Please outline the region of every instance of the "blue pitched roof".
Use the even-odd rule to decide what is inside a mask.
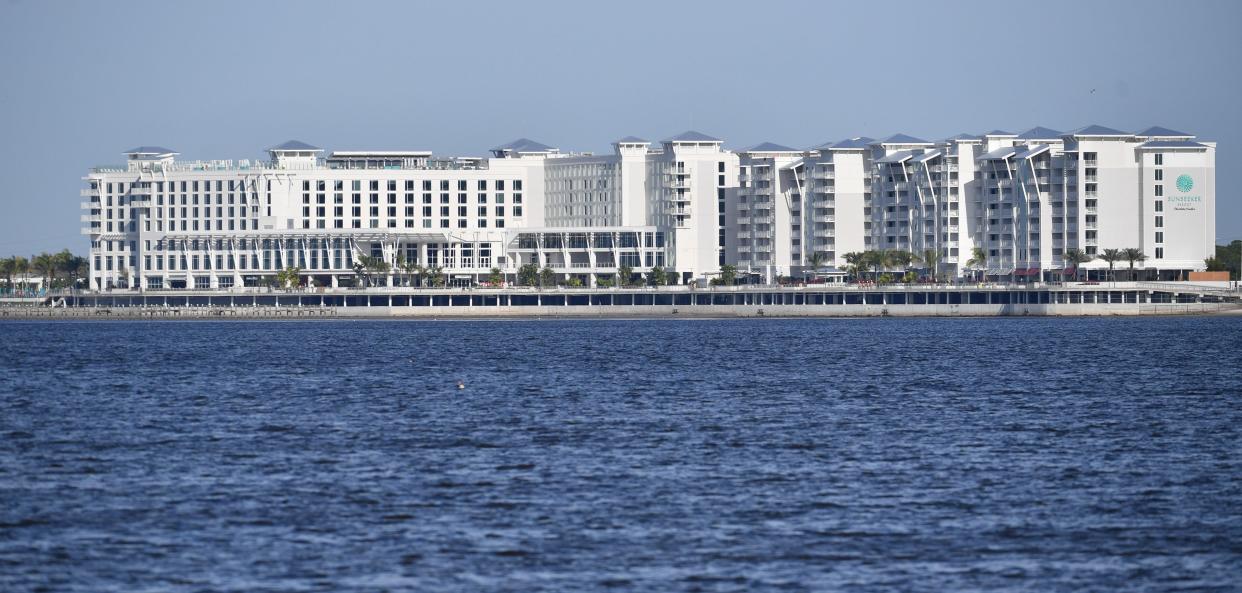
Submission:
[[[928,141],[901,133],[897,133],[874,143],[885,144],[924,144],[929,143]]]
[[[509,143],[491,149],[496,152],[547,152],[555,150],[553,147],[525,138],[520,138]]]
[[[865,149],[875,140],[868,137],[857,137],[840,141],[828,147],[830,149]]]
[[[981,136],[965,133],[961,133],[954,136],[944,139],[944,141],[965,140],[967,141],[972,140],[980,140]]]
[[[1130,136],[1130,133],[1098,125],[1089,125],[1072,131],[1069,135],[1082,136]]]
[[[722,140],[696,131],[687,131],[669,138],[664,141],[668,142],[722,142]]]
[[[634,136],[627,136],[615,141],[618,143],[647,143],[650,141]]]
[[[1137,136],[1158,137],[1193,137],[1193,134],[1189,134],[1158,126],[1152,126],[1138,133]]]
[[[800,150],[769,142],[764,142],[748,148],[743,151],[745,152],[801,152]]]
[[[1058,139],[1064,134],[1059,131],[1044,127],[1037,126],[1018,134],[1017,138],[1022,139]]]
[[[267,149],[270,151],[321,151],[322,149],[301,141],[295,140],[291,140]]]
[[[124,152],[123,154],[129,155],[132,154],[154,154],[158,155],[171,154],[179,154],[177,151],[159,146],[140,146]]]
[[[1205,145],[1194,141],[1178,140],[1180,141],[1149,141],[1139,146],[1139,148],[1209,148]]]

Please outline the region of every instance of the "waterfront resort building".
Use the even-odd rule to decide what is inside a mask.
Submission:
[[[1040,127],[1015,134],[998,131],[931,142],[899,133],[880,140],[856,137],[803,150],[768,142],[738,151],[725,150],[721,139],[690,131],[656,143],[630,136],[616,141],[610,154],[569,153],[525,138],[494,148],[488,157],[439,157],[428,151],[325,151],[297,140],[271,147],[265,160],[180,161],[176,150],[146,145],[127,151],[125,165],[94,168],[85,178],[83,230],[91,239],[91,288],[223,288],[266,285],[284,268],[295,267],[316,286],[356,285],[360,261],[387,263],[376,282],[389,286],[415,266],[441,270],[448,284],[467,285],[487,280],[497,267],[510,283],[524,265],[550,268],[559,281],[577,280],[587,287],[612,280],[623,267],[639,274],[660,267],[676,284],[710,279],[729,263],[755,281],[844,269],[847,253],[881,249],[939,253],[937,268],[942,276],[982,275],[998,279],[1053,279],[1073,264],[1061,259],[1072,248],[1094,256],[1109,248],[1139,247],[1148,258],[1143,266],[1168,279],[1202,268],[1214,250],[1215,144],[1159,126],[1135,133],[1092,126],[1066,133]],[[1084,266],[1096,270],[1108,266],[1098,259]]]

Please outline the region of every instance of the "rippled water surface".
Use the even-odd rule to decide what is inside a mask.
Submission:
[[[0,591],[963,591],[1238,591],[1242,571],[1242,318],[1200,317],[1135,319],[1044,319],[349,322],[0,322]]]

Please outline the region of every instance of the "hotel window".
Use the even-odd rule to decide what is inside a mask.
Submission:
[[[504,191],[505,189],[505,184],[504,180],[497,180],[495,183],[495,189],[498,191]]]
[[[369,207],[369,216],[374,217],[378,217],[379,215],[379,207],[377,206],[373,206]]]
[[[1164,233],[1161,231],[1157,231],[1155,234],[1155,242],[1158,243],[1163,243],[1164,241]]]
[[[450,224],[449,220],[445,219],[441,219],[443,220],[440,220],[440,227],[443,228],[449,228]]]
[[[458,215],[459,217],[463,217],[467,216],[467,211],[468,207],[464,206],[459,206],[458,209]]]
[[[1164,257],[1164,248],[1162,247],[1156,247],[1155,250],[1155,258],[1158,259],[1163,259]]]
[[[432,207],[430,206],[424,206],[422,210],[422,216],[424,217],[428,217],[428,218],[432,216]]]
[[[514,216],[517,217],[522,217],[523,215],[522,207],[517,205],[514,209]]]
[[[370,191],[375,192],[379,191],[379,184],[378,180],[371,180],[369,184],[369,187]]]
[[[390,204],[396,204],[397,202],[397,194],[393,193],[389,193],[388,195],[387,193],[387,203]]]
[[[411,193],[406,193],[405,196],[405,203],[408,204],[414,204],[415,202],[415,194]]]
[[[450,180],[441,180],[440,185],[440,189],[442,192],[446,192],[450,190]]]
[[[388,180],[387,185],[387,190],[390,192],[395,192],[397,189],[397,185],[395,180]]]
[[[498,228],[504,228],[505,224],[503,219],[497,219],[495,222],[495,227]]]
[[[387,209],[387,216],[395,218],[397,215],[397,207],[393,206],[389,206]]]
[[[481,191],[486,191],[487,187],[487,181],[485,180],[478,180],[477,185],[477,189]]]
[[[458,222],[458,228],[468,228],[468,221],[465,219],[459,219]]]
[[[431,180],[424,180],[422,184],[422,188],[424,192],[432,191],[433,188]]]
[[[1154,208],[1156,212],[1163,212],[1163,201],[1156,201],[1155,204],[1155,208]]]
[[[487,202],[487,194],[483,193],[481,193],[477,195],[477,200],[479,204],[486,204]]]
[[[450,195],[447,193],[441,193],[440,196],[440,203],[442,204],[446,204],[450,203]]]
[[[1163,180],[1163,170],[1161,169],[1156,169],[1154,172],[1154,180],[1159,181]]]
[[[1154,156],[1154,164],[1158,166],[1163,166],[1163,153],[1156,153]]]
[[[477,226],[480,228],[486,228],[487,226],[487,220],[485,219],[479,219],[477,222]]]
[[[369,203],[372,204],[378,204],[379,202],[379,194],[375,193],[371,193],[370,195],[369,193]]]
[[[1155,196],[1159,197],[1164,195],[1163,194],[1163,186],[1162,184],[1159,184],[1155,185]]]
[[[425,204],[431,204],[432,202],[432,194],[428,193],[423,193],[422,198],[422,203]]]
[[[442,206],[440,209],[440,214],[438,214],[442,217],[446,217],[450,216],[450,208],[447,206]]]
[[[498,217],[504,217],[504,212],[505,210],[503,206],[496,206],[495,209],[495,216]]]
[[[468,201],[468,195],[465,193],[459,193],[458,196],[458,200],[457,200],[459,204],[466,204]]]
[[[1156,216],[1155,219],[1155,228],[1163,228],[1163,216]]]

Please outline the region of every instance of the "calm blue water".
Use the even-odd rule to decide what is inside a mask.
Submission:
[[[8,322],[0,329],[0,591],[995,591],[1238,591],[1242,578],[1242,317],[1142,319],[1037,319],[383,322]]]

